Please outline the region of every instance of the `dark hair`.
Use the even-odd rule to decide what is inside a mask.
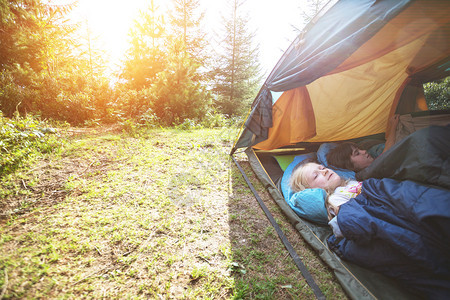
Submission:
[[[345,142],[340,144],[333,149],[331,149],[327,155],[327,161],[329,165],[339,168],[351,170],[355,171],[355,168],[351,160],[351,156],[353,152],[354,148],[359,149],[358,145],[352,142]]]

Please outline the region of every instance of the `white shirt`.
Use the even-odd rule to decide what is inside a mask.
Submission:
[[[336,188],[333,194],[329,196],[328,200],[329,204],[335,207],[338,207],[343,204],[349,201],[350,199],[355,197],[360,194],[361,190],[362,183],[354,180],[350,180],[345,186]],[[341,238],[343,236],[337,221],[337,217],[335,216],[334,212],[330,211],[330,214],[334,216],[328,223],[331,227],[336,238]]]

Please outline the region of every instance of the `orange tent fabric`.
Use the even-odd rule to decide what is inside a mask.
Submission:
[[[272,116],[273,125],[269,130],[267,139],[253,146],[257,149],[270,150],[304,141],[311,142],[337,141],[361,137],[385,132],[389,117],[394,113],[403,91],[413,76],[429,66],[449,57],[450,53],[449,41],[450,37],[450,1],[416,1],[395,17],[362,46],[332,71],[307,85],[286,91],[282,95],[273,105]],[[416,102],[416,97],[412,97],[411,101]]]

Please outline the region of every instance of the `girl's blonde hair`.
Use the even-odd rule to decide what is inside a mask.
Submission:
[[[306,166],[312,163],[316,163],[316,161],[312,159],[306,159],[295,166],[292,172],[289,183],[290,187],[293,192],[297,192],[302,191],[308,188],[309,188],[309,186],[307,182],[305,177],[304,170],[305,166]]]
[[[304,168],[308,163],[304,163],[306,164],[300,164],[295,167],[291,175],[289,183],[290,187],[293,192],[297,192],[302,191],[308,188],[308,183],[307,185],[306,179],[303,172]]]
[[[317,163],[313,160],[307,160],[309,161],[304,161],[298,164],[293,170],[291,175],[289,184],[292,191],[297,192],[310,188],[305,176],[304,169],[306,166],[312,163]],[[327,212],[329,220],[331,220],[334,216],[332,212],[338,211],[338,207],[333,206],[328,200],[333,191],[325,189],[326,193],[325,201],[325,205]],[[346,185],[349,180],[346,180],[345,183]]]

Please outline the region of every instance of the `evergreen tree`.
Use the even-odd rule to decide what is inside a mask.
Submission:
[[[87,120],[105,115],[110,92],[108,82],[102,76],[102,70],[89,61],[94,61],[101,65],[101,55],[95,56],[92,48],[89,57],[79,43],[77,33],[80,28],[79,24],[68,24],[67,15],[75,5],[56,5],[40,0],[0,0],[0,11],[1,15],[0,26],[0,109],[5,116],[11,116],[17,111],[23,115],[29,112],[38,113],[44,118],[59,119],[73,123],[82,123]]]
[[[0,66],[2,69],[9,65],[18,64],[23,65],[24,63],[28,63],[34,65],[35,60],[30,51],[34,45],[34,50],[41,45],[32,43],[32,37],[38,33],[39,25],[36,17],[34,17],[40,5],[38,2],[23,1],[17,0],[0,0]]]
[[[38,109],[41,103],[47,102],[39,98],[40,92],[47,77],[53,78],[57,77],[59,66],[63,64],[68,65],[68,60],[64,58],[70,58],[70,53],[67,49],[71,42],[67,37],[74,31],[75,27],[64,24],[64,17],[72,9],[73,5],[64,5],[64,6],[45,4],[41,1],[0,0],[0,11],[1,15],[0,26],[0,65],[1,69],[0,88],[4,91],[0,95],[0,108],[6,116],[10,116],[17,110],[22,113]]]
[[[207,45],[206,34],[201,27],[204,16],[204,12],[199,12],[200,6],[199,0],[173,0],[174,10],[170,16],[171,29],[173,35],[181,39],[185,46],[186,54],[195,62],[204,65],[206,61],[207,57],[205,49]]]
[[[139,90],[150,86],[155,79],[157,74],[163,70],[165,65],[166,57],[164,46],[165,30],[165,22],[163,17],[159,13],[159,7],[155,5],[153,0],[152,1],[147,11],[141,12],[140,19],[135,22],[135,27],[130,31],[131,42],[131,46],[126,55],[126,59],[120,77],[128,82],[130,88]]]
[[[75,62],[78,58],[79,62],[86,65],[83,68],[87,73],[85,77],[91,78],[103,75],[106,71],[106,57],[107,55],[105,50],[100,49],[101,47],[100,43],[99,36],[94,34],[91,29],[87,19],[81,23],[78,31],[75,37],[78,42],[76,47],[73,52],[75,55]]]
[[[229,116],[239,115],[243,113],[244,108],[247,107],[255,95],[260,84],[261,78],[261,69],[258,60],[259,54],[256,47],[253,46],[253,41],[255,36],[255,32],[249,32],[247,27],[248,17],[241,12],[244,0],[231,0],[230,6],[231,14],[228,19],[224,19],[225,37],[218,47],[222,50],[217,56],[216,66],[213,71],[215,82],[213,89],[217,96],[215,104],[218,111]]]
[[[38,71],[49,68],[49,64],[55,57],[55,48],[64,41],[68,41],[64,38],[76,29],[72,26],[64,24],[64,16],[73,8],[73,4],[69,5],[54,5],[46,4],[38,0],[34,1],[20,0],[0,0],[0,66],[3,68],[9,65],[29,65],[34,71]]]
[[[186,50],[184,45],[184,41],[180,39],[174,39],[170,45],[166,69],[158,74],[158,76],[151,89],[152,101],[152,109],[163,125],[176,125],[182,123],[188,119],[200,121],[208,110],[209,106],[210,96],[203,85],[197,79],[198,70],[198,65],[190,58],[184,54]]]

